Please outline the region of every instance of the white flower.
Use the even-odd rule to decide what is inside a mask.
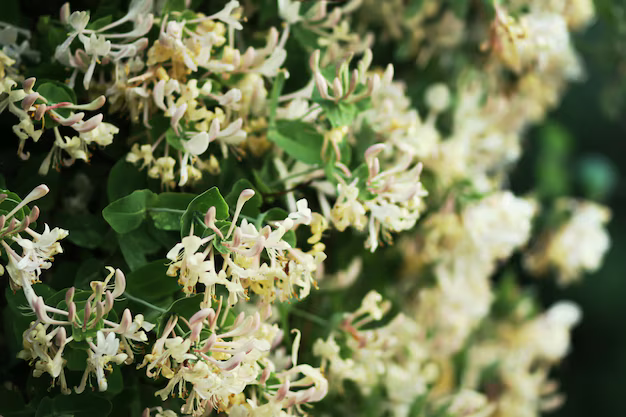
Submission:
[[[110,361],[119,365],[125,361],[128,356],[124,353],[118,353],[120,342],[113,332],[109,332],[105,338],[103,331],[98,331],[96,345],[90,342],[91,350],[88,351],[88,367],[85,371],[85,375],[81,384],[76,390],[80,394],[85,388],[86,377],[91,369],[95,371],[99,390],[106,391],[108,387],[107,381],[104,372],[104,368]]]
[[[80,133],[80,138],[85,141],[88,145],[94,143],[100,146],[107,146],[111,144],[113,140],[114,135],[119,132],[119,128],[118,128],[112,124],[104,122],[106,123],[101,123],[94,129],[87,132]]]

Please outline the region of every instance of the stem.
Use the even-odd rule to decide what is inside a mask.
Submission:
[[[311,173],[315,172],[316,170],[320,169],[319,167],[315,167],[293,174],[292,174],[274,181],[267,184],[268,187],[285,182],[287,180]]]
[[[124,296],[125,296],[130,300],[143,305],[152,309],[159,312],[163,313],[167,312],[167,310],[160,307],[154,305],[140,298],[130,295],[128,292],[124,292]]]
[[[328,321],[307,311],[299,310],[295,308],[290,308],[289,313],[293,314],[293,315],[301,317],[313,322],[321,326],[326,327],[329,325]]]
[[[166,212],[173,213],[182,214],[186,211],[184,210],[179,209],[163,208],[148,208],[149,211],[158,212]]]

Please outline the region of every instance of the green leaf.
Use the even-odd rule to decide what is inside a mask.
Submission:
[[[275,129],[270,129],[268,135],[268,139],[273,142],[291,156],[296,159],[311,165],[322,164],[320,152],[323,145],[324,137],[310,124],[305,122],[294,120],[277,120]]]
[[[184,11],[186,9],[184,0],[167,0],[164,5],[163,8],[162,14],[164,15],[175,11],[180,12]]]
[[[182,141],[186,140],[182,137],[176,134],[176,132],[171,127],[167,130],[166,135],[166,139],[167,143],[176,149],[184,152],[185,150],[182,143]]]
[[[96,249],[101,245],[107,230],[107,225],[101,217],[88,213],[82,213],[80,214],[64,214],[55,218],[58,226],[63,228],[69,230],[68,240],[78,246],[90,249]]]
[[[415,15],[421,10],[424,0],[409,0],[409,2],[405,10],[407,17],[411,17]]]
[[[47,105],[66,102],[73,103],[77,101],[75,92],[68,86],[58,81],[54,81],[50,80],[39,85],[36,90],[39,94],[48,100]],[[69,117],[71,113],[71,109],[61,108],[54,110],[64,117]],[[56,124],[47,113],[46,115],[46,122],[48,126],[52,126]]]
[[[243,215],[255,218],[259,215],[261,206],[263,202],[261,194],[257,191],[252,183],[246,179],[239,179],[233,186],[229,194],[225,197],[225,201],[232,210],[235,210],[238,198],[241,192],[246,189],[251,189],[255,191],[255,193],[253,197],[245,203],[241,212]]]
[[[200,305],[204,298],[204,294],[197,294],[193,296],[182,298],[177,300],[168,308],[166,313],[163,313],[158,325],[157,333],[160,337],[162,331],[168,320],[171,316],[175,315],[189,319],[194,314],[200,310]]]
[[[124,234],[118,234],[117,236],[120,249],[125,260],[129,267],[133,271],[143,266],[148,263],[146,255],[154,254],[161,249],[161,244],[152,237],[146,225],[144,224],[139,228],[128,233]]]
[[[76,94],[72,89],[62,82],[51,80],[41,80],[39,86],[36,90],[37,92],[48,100],[48,104],[52,104],[65,102],[76,103],[77,101]]]
[[[111,403],[107,400],[101,397],[91,393],[82,393],[84,394],[61,395],[54,398],[44,397],[40,403],[35,417],[59,417],[63,416],[84,417],[107,417],[111,411],[112,407]]]
[[[71,344],[65,347],[65,349],[63,352],[63,357],[67,362],[67,368],[72,371],[84,371],[86,367],[88,357],[87,350],[83,349],[79,349],[71,346]]]
[[[108,25],[112,22],[113,18],[112,14],[102,17],[92,22],[91,22],[87,25],[87,29],[92,30],[97,30],[102,28]]]
[[[80,265],[76,273],[74,284],[77,288],[81,288],[90,289],[90,281],[102,281],[108,272],[105,268],[105,263],[101,260],[92,257],[84,260]],[[66,296],[63,294],[61,298],[62,299]],[[59,291],[63,293],[63,290]]]
[[[22,200],[17,194],[5,189],[0,189],[0,194],[5,194],[6,198],[0,202],[0,215],[5,215],[12,211]],[[21,220],[27,215],[30,214],[30,208],[26,205],[16,211],[14,215],[13,215],[16,219]]]
[[[155,227],[164,230],[180,230],[181,218],[191,201],[195,198],[195,195],[187,193],[182,193],[166,192],[158,195],[149,209],[150,216],[154,222]]]
[[[115,201],[132,193],[133,191],[146,188],[147,183],[145,173],[139,171],[139,166],[136,166],[128,162],[123,158],[118,160],[112,168],[107,181],[107,191],[108,201],[111,202]]]
[[[156,199],[156,195],[149,190],[137,190],[131,194],[109,204],[102,212],[104,218],[117,233],[124,234],[132,231],[139,227],[145,218],[148,207],[150,207]]]
[[[216,219],[221,220],[225,219],[229,217],[229,212],[228,205],[216,187],[212,187],[212,188],[194,198],[188,206],[181,218],[181,236],[184,237],[189,235],[193,223],[195,230],[203,231],[205,227],[202,221],[197,220],[202,219],[211,206],[216,208]]]
[[[275,123],[276,110],[278,106],[278,100],[281,93],[283,89],[285,81],[285,75],[283,71],[280,71],[275,79],[270,96],[269,105],[269,123],[270,127],[273,127]]]
[[[126,276],[126,291],[135,297],[150,301],[162,298],[177,293],[180,288],[175,277],[167,276],[166,272],[168,268],[167,264],[170,260],[164,259],[151,262],[135,270]]]
[[[351,126],[359,112],[356,104],[343,102],[336,103],[330,100],[320,100],[318,103],[324,110],[326,116],[330,122],[333,128],[344,126]]]
[[[230,249],[223,245],[222,243],[224,239],[217,236],[212,241],[213,245],[218,251],[218,252],[222,254],[226,254],[230,253]],[[227,236],[226,235],[232,223],[229,221],[216,221],[216,227],[221,231],[223,236]],[[207,229],[204,234],[203,238],[215,233],[211,230]]]

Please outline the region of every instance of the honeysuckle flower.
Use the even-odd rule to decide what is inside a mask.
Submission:
[[[91,349],[87,351],[88,355],[87,366],[80,385],[74,389],[78,393],[82,393],[85,388],[87,380],[91,372],[95,372],[99,391],[106,391],[108,386],[104,371],[104,369],[110,362],[120,365],[126,360],[127,356],[125,353],[118,353],[120,344],[120,340],[115,337],[115,333],[110,332],[105,336],[102,331],[98,331],[96,335],[96,343],[89,342]]]
[[[533,272],[540,274],[551,268],[557,271],[559,284],[567,285],[578,280],[583,273],[596,271],[600,266],[602,259],[610,244],[610,239],[605,229],[606,223],[610,220],[611,214],[607,208],[591,202],[562,201],[564,206],[569,206],[574,210],[571,218],[556,231],[545,235],[536,248],[532,249],[525,260],[526,267]]]

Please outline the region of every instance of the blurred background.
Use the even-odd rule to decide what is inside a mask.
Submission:
[[[583,281],[565,289],[557,287],[553,281],[544,280],[538,288],[546,306],[560,299],[570,299],[581,305],[584,313],[583,320],[573,333],[573,350],[556,372],[562,391],[567,397],[565,405],[549,415],[557,417],[600,416],[621,415],[626,387],[626,264],[626,124],[625,112],[626,90],[626,8],[623,1],[615,0],[596,0],[597,22],[576,39],[576,47],[583,57],[587,70],[587,79],[584,83],[572,84],[558,109],[550,114],[544,125],[534,128],[528,135],[528,149],[513,176],[513,190],[523,192],[534,184],[548,189],[557,195],[565,194],[594,199],[608,205],[612,211],[612,219],[609,225],[612,245],[601,270],[585,277]]]

